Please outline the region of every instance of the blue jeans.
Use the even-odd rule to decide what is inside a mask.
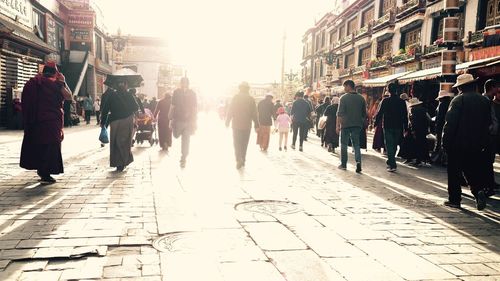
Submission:
[[[360,140],[361,127],[348,127],[350,128],[341,129],[340,141],[341,143],[341,165],[346,167],[348,158],[347,152],[347,148],[349,143],[350,138],[355,154],[355,159],[356,163],[361,163],[361,159]]]

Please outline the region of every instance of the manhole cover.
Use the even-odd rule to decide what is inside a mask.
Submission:
[[[261,200],[257,201],[251,201],[239,203],[235,207],[236,210],[241,210],[260,213],[271,215],[283,215],[296,213],[302,211],[302,210],[298,204],[291,202],[280,201],[270,200]]]
[[[391,198],[387,201],[390,201],[406,205],[417,207],[435,207],[437,204],[434,202],[424,199],[419,198],[417,199],[411,198],[404,196],[398,196]]]
[[[197,233],[191,232],[173,232],[160,237],[153,242],[153,247],[161,252],[192,252],[199,248],[203,244],[201,237]]]

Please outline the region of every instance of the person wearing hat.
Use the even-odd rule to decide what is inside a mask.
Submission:
[[[58,70],[55,62],[47,62],[44,67],[42,73],[37,75],[29,80],[23,88],[21,101],[23,118],[24,132],[20,158],[20,167],[30,170],[36,170],[42,184],[51,184],[57,181],[50,175],[59,174],[64,172],[61,150],[61,144],[64,138],[63,127],[63,102],[72,100],[72,94],[65,81],[65,77]]]
[[[422,162],[425,162],[429,160],[429,153],[426,136],[427,136],[429,129],[431,118],[423,104],[424,103],[417,98],[411,98],[410,101],[410,120],[411,130],[414,140],[415,161],[414,166],[418,167],[422,166]]]
[[[444,204],[449,207],[460,208],[461,204],[461,179],[463,173],[476,200],[476,206],[479,211],[486,207],[486,198],[485,187],[486,187],[484,167],[481,163],[484,159],[489,143],[489,127],[491,123],[491,109],[489,101],[480,95],[477,90],[477,80],[470,74],[462,74],[457,77],[457,82],[453,87],[458,89],[460,94],[452,100],[445,119],[446,121],[443,130],[443,147],[446,151],[448,155],[448,164],[447,168],[448,176],[448,199]]]
[[[339,146],[339,134],[336,132],[337,114],[340,98],[334,95],[331,100],[331,105],[327,106],[323,115],[327,117],[326,123],[324,131],[324,142],[327,147],[329,152],[335,153],[335,149]]]
[[[261,151],[266,152],[268,148],[270,139],[271,127],[273,124],[273,117],[275,113],[274,109],[274,105],[272,101],[274,96],[268,94],[263,100],[259,102],[257,108],[258,112],[259,124],[259,129],[257,135],[257,143],[260,147]]]
[[[234,96],[229,106],[226,118],[226,127],[228,127],[232,122],[233,138],[236,162],[236,168],[239,169],[245,166],[246,156],[252,124],[252,121],[256,132],[258,132],[259,124],[256,104],[254,98],[250,96],[250,85],[246,82],[242,82],[239,86],[239,93]]]
[[[376,117],[375,125],[382,128],[381,124],[383,124],[383,138],[384,136],[387,155],[388,159],[386,163],[388,172],[395,172],[397,168],[395,157],[396,155],[397,147],[400,142],[404,132],[407,130],[408,124],[408,114],[405,102],[397,94],[397,85],[394,83],[390,83],[387,87],[390,97],[385,98],[382,102]]]
[[[449,106],[449,105],[453,96],[453,94],[445,90],[440,90],[436,99],[439,103],[436,109],[436,117],[435,121],[436,135],[437,140],[435,148],[435,152],[437,152],[441,149],[442,139],[442,133],[445,122],[446,111],[447,113]]]

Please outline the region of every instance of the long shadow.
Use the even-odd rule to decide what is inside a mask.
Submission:
[[[458,212],[432,200],[418,196],[408,191],[408,189],[428,193],[433,193],[443,199],[443,202],[447,197],[447,192],[445,188],[432,184],[428,181],[415,178],[415,174],[428,179],[429,175],[423,171],[417,170],[410,170],[406,168],[400,167],[397,174],[390,174],[385,171],[385,162],[381,165],[381,160],[377,157],[370,155],[363,155],[363,159],[365,174],[355,175],[353,171],[334,171],[333,174],[340,179],[358,188],[365,190],[378,197],[401,207],[418,213],[428,218],[442,220],[454,227],[450,229],[459,233],[493,251],[500,251],[497,244],[498,236],[481,236],[481,240],[489,242],[485,244],[474,236],[480,229],[489,230],[493,233],[498,232],[499,226],[500,216],[498,216],[498,200],[488,202],[488,212],[479,212],[464,210]],[[303,154],[304,157],[322,167],[327,168],[330,173],[332,168],[336,169],[332,163],[311,155]],[[460,225],[460,218],[472,218],[481,219],[486,224],[479,226],[477,224],[471,225]],[[408,198],[411,200],[404,200],[404,198]],[[367,183],[367,178],[369,181],[369,186]],[[402,200],[396,200],[400,197]],[[374,176],[377,174],[382,176]],[[408,184],[410,180],[411,185]]]

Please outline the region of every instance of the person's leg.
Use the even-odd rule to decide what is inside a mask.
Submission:
[[[270,131],[271,127],[269,126],[264,126],[262,129],[262,146],[264,151],[268,151],[267,150],[269,146],[270,136]]]
[[[185,128],[184,128],[181,134],[181,163],[185,163],[188,155],[189,154],[190,136],[191,136],[189,130],[188,130]]]
[[[282,148],[282,144],[284,136],[284,133],[283,132],[279,132],[279,146],[280,150]]]
[[[297,136],[299,127],[298,122],[297,124],[296,122],[292,124],[292,128],[293,132],[292,137],[292,148],[294,148],[296,143]]]
[[[384,134],[388,160],[387,159],[387,164],[389,168],[396,168],[396,163],[395,158],[397,141],[396,138],[395,133],[397,133],[397,130],[391,129],[384,129]]]
[[[344,169],[347,165],[348,156],[347,155],[347,149],[349,141],[349,138],[348,129],[342,129],[340,133],[341,151],[341,164]]]
[[[237,164],[239,164],[242,162],[241,151],[241,134],[239,130],[233,129],[233,143],[234,147],[235,157]]]
[[[288,131],[284,133],[284,146],[285,150],[287,149],[288,137],[289,134]]]
[[[449,195],[448,201],[453,204],[460,204],[461,200],[461,185],[462,171],[459,161],[461,161],[459,155],[460,152],[448,152],[448,163],[447,167],[448,183],[448,197]]]
[[[303,143],[307,138],[308,131],[310,126],[306,123],[300,123],[299,126],[299,146],[302,147],[303,147]]]
[[[98,126],[100,123],[100,111],[96,111],[96,122]]]
[[[246,130],[241,132],[242,137],[241,142],[241,156],[242,164],[244,167],[246,160],[246,155],[249,141],[250,135],[251,130]]]
[[[357,164],[360,164],[361,162],[361,155],[360,142],[360,138],[361,128],[359,127],[354,127],[350,129],[350,136],[355,155],[355,160]]]
[[[257,129],[257,135],[256,142],[258,146],[259,144],[259,146],[262,151],[263,147],[263,130],[262,126]]]

